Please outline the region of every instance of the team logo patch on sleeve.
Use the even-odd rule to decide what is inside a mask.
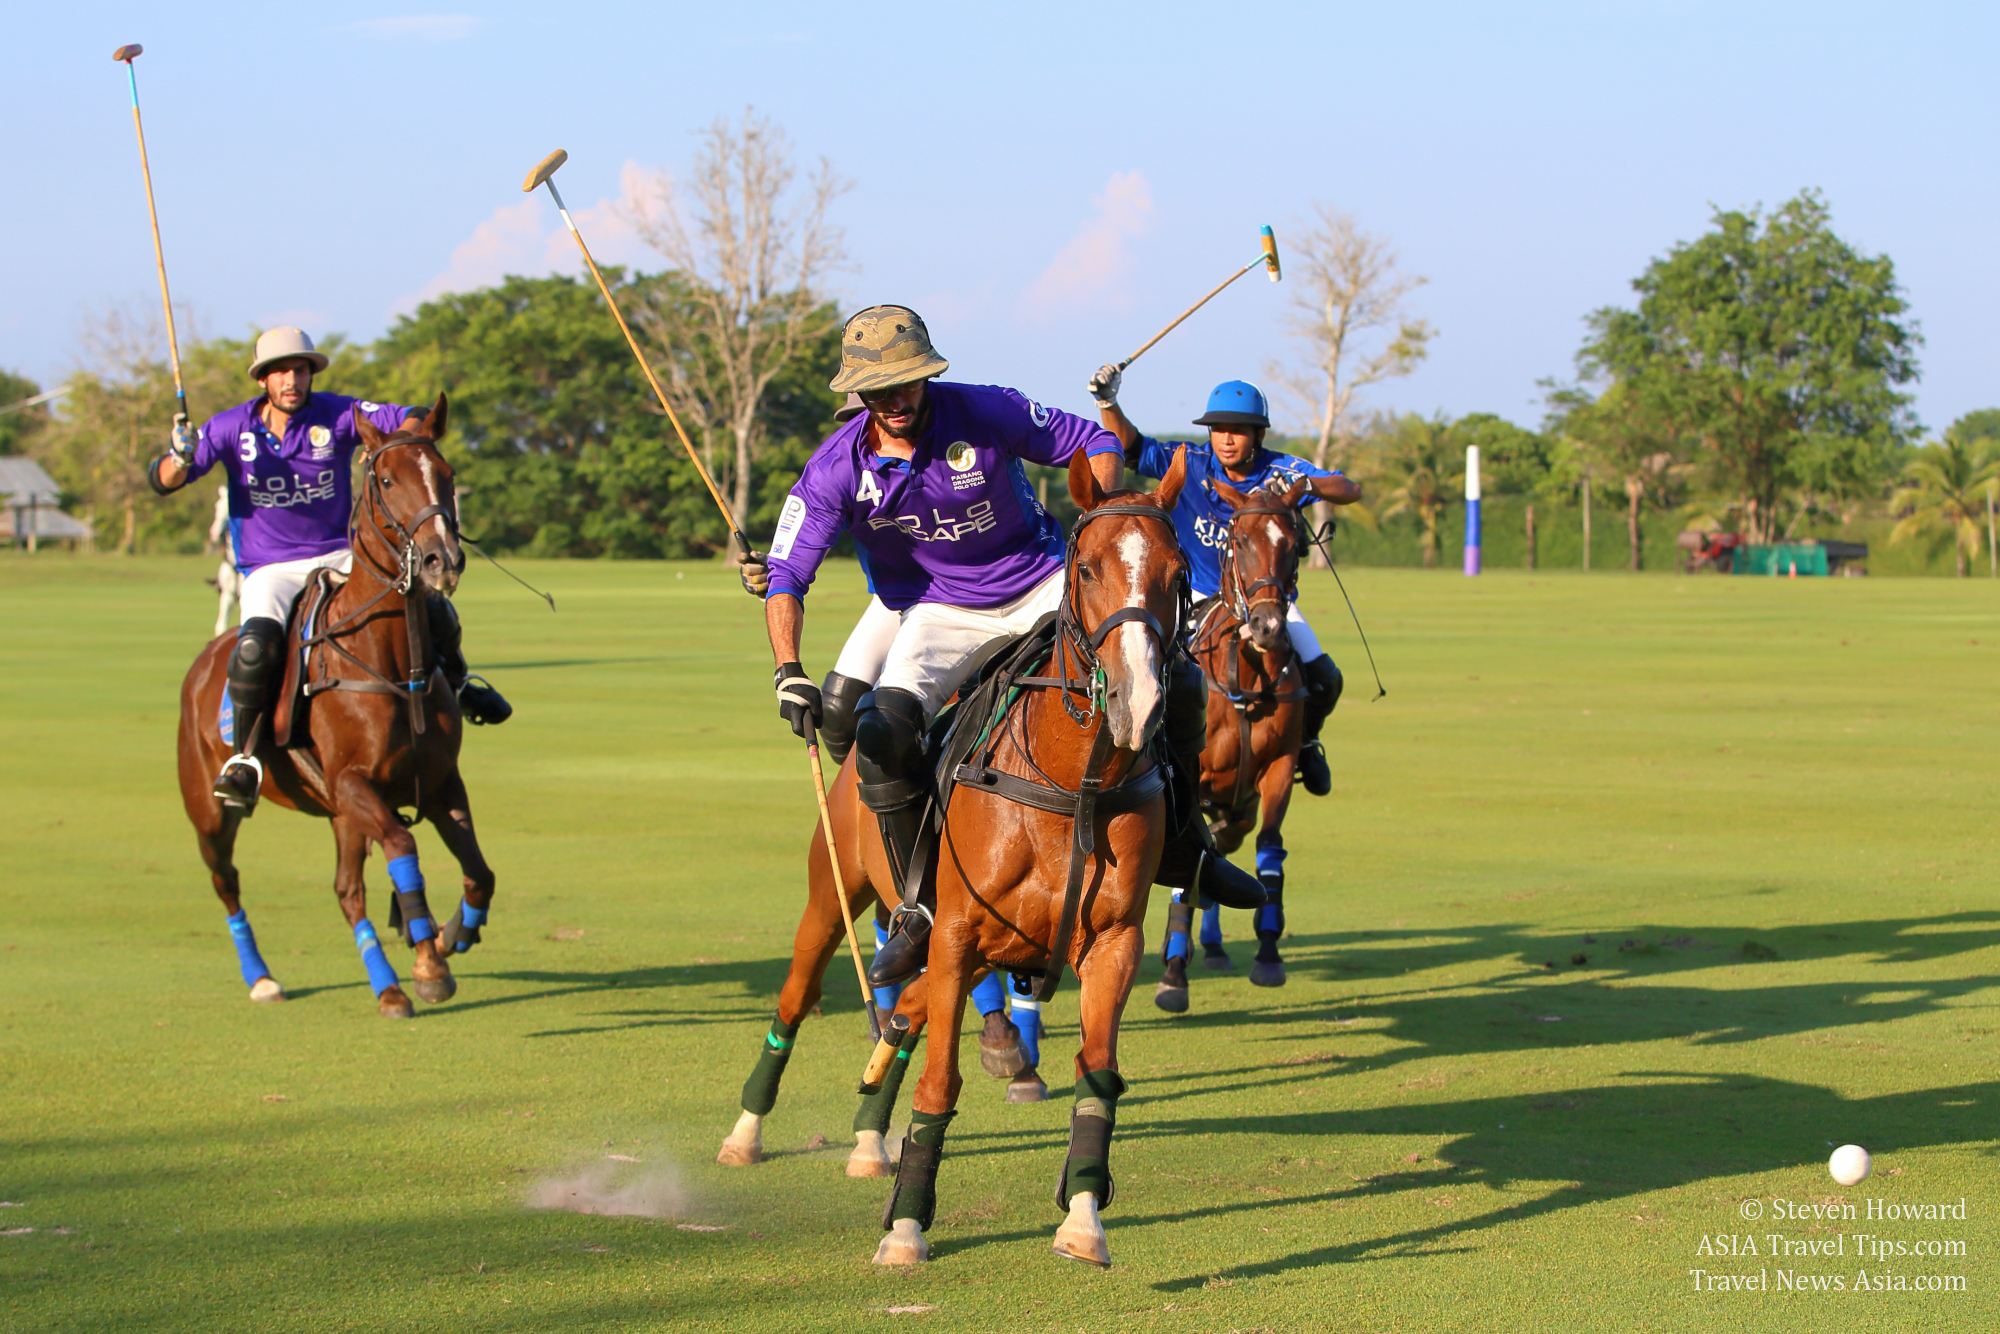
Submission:
[[[1028,406],[1031,417],[1037,429],[1045,429],[1049,424],[1052,414],[1048,408],[1033,400],[1028,400]]]
[[[380,410],[383,405],[372,401],[362,400],[358,405],[364,413],[372,413]]]
[[[784,504],[768,555],[771,560],[783,560],[788,558],[807,513],[806,503],[795,494],[789,496]]]

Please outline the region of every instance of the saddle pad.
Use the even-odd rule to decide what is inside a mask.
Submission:
[[[306,712],[305,688],[309,681],[309,649],[305,643],[315,632],[333,595],[346,581],[346,577],[330,569],[315,570],[293,607],[288,626],[286,663],[276,709],[272,717],[274,740],[281,749],[293,745],[293,733],[298,732],[298,745],[306,742],[305,728],[301,724]]]

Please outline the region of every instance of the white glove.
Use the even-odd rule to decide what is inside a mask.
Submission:
[[[1095,402],[1102,408],[1115,407],[1122,378],[1122,371],[1117,365],[1107,363],[1099,368],[1088,381],[1087,388]]]
[[[175,415],[169,452],[185,467],[193,463],[196,440],[195,433],[186,414]]]

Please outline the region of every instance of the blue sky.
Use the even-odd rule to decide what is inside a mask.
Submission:
[[[428,9],[368,5],[311,11],[249,4],[23,6],[0,53],[0,121],[14,175],[0,219],[0,364],[50,381],[76,362],[79,330],[93,311],[158,303],[119,43],[141,41],[140,88],[174,294],[210,334],[282,322],[369,339],[427,290],[572,265],[552,209],[519,194],[521,174],[554,146],[570,150],[564,194],[606,257],[646,261],[611,212],[630,167],[684,169],[702,125],[752,104],[856,184],[839,206],[853,268],[838,279],[844,305],[899,300],[923,311],[957,379],[1006,383],[1073,410],[1089,406],[1081,385],[1253,253],[1259,223],[1285,228],[1320,201],[1352,212],[1429,282],[1411,301],[1440,335],[1419,373],[1371,392],[1367,406],[1540,417],[1539,379],[1568,372],[1587,311],[1630,299],[1628,283],[1651,258],[1702,230],[1712,206],[1774,206],[1806,186],[1823,190],[1848,241],[1893,257],[1927,341],[1917,406],[1931,428],[2000,399],[1994,233],[1995,9],[1915,5],[1004,5],[953,6],[457,4]],[[1231,289],[1132,369],[1125,400],[1142,424],[1165,430],[1197,414],[1208,386],[1284,357],[1283,289],[1251,277]]]

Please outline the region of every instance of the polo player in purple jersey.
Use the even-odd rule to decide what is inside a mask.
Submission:
[[[258,799],[263,769],[251,753],[283,659],[286,627],[292,605],[316,569],[329,568],[345,573],[351,566],[348,525],[352,506],[351,462],[359,437],[353,418],[356,407],[386,434],[424,417],[423,411],[312,390],[312,380],[329,362],[299,328],[269,329],[259,337],[249,372],[263,390],[258,397],[214,416],[197,429],[177,416],[169,450],[149,463],[147,477],[156,494],[168,495],[220,465],[227,480],[230,541],[243,579],[240,594],[240,633],[226,672],[237,753],[227,761],[214,786],[216,797],[250,815]],[[469,723],[501,723],[512,708],[491,687],[469,677],[457,614],[448,599],[428,599],[431,642]]]
[[[798,662],[804,598],[825,555],[843,533],[851,533],[876,595],[901,619],[879,673],[856,707],[854,756],[861,801],[876,814],[894,875],[901,884],[915,849],[926,791],[925,729],[988,645],[1026,632],[1062,599],[1065,540],[1059,524],[1040,506],[1022,468],[1023,461],[1061,467],[1082,448],[1101,487],[1118,487],[1124,450],[1116,438],[1083,418],[1044,406],[1011,389],[936,381],[949,365],[933,348],[921,317],[903,306],[875,306],[854,315],[842,330],[842,366],[830,386],[835,393],[857,392],[869,411],[840,427],[815,451],[784,504],[768,556],[767,627],[777,667],[774,677],[781,716],[800,734],[823,716],[822,696]],[[1203,882],[1231,901],[1262,898],[1256,880],[1208,853],[1205,828],[1188,801],[1179,807],[1191,817],[1169,840],[1159,877],[1162,884]],[[891,985],[915,975],[925,965],[931,905],[922,900],[913,912],[902,910],[869,972],[872,985]],[[1176,754],[1177,781],[1199,780],[1200,723],[1192,754]],[[1169,691],[1167,733],[1187,732],[1172,725],[1176,692]],[[1192,707],[1206,709],[1198,689]]]

